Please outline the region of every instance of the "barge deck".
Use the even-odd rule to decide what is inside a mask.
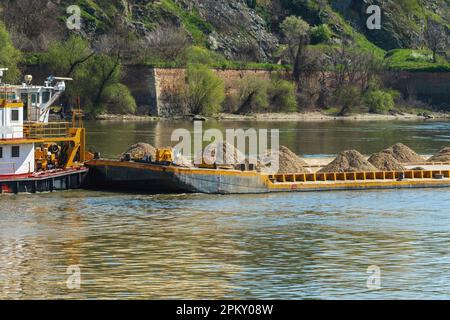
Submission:
[[[150,163],[127,161],[103,160],[95,160],[86,164],[89,169],[87,185],[94,188],[124,190],[154,193],[195,193],[218,194],[252,194],[278,192],[297,192],[320,191],[388,189],[413,188],[433,188],[450,187],[450,165],[443,165],[437,170],[408,170],[400,172],[368,172],[334,173],[286,174],[279,174],[273,175],[260,173],[255,171],[245,171],[214,169],[184,168],[171,165],[167,166]]]

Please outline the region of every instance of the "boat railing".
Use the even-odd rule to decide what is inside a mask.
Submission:
[[[54,138],[61,138],[70,136],[69,130],[71,126],[71,124],[67,122],[52,122],[50,123],[25,123],[23,127],[23,133],[25,138],[31,139]]]
[[[4,99],[0,98],[0,107],[6,107],[4,106],[13,107],[22,107],[23,105],[21,101],[17,99]]]
[[[368,172],[353,172],[331,173],[313,173],[291,174],[281,174],[269,175],[269,180],[273,183],[292,183],[325,182],[367,181],[388,180],[419,179],[434,179],[439,177],[446,178],[450,178],[450,170],[407,170],[405,171],[390,171]]]

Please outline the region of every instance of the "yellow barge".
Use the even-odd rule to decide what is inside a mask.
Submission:
[[[278,192],[296,192],[319,191],[384,189],[450,187],[450,164],[440,166],[440,170],[409,170],[398,172],[366,172],[291,174],[266,174],[253,171],[246,171],[215,169],[189,168],[146,162],[103,160],[99,159],[86,163],[89,169],[88,186],[104,189],[115,189],[155,193],[196,193],[219,194],[252,194]]]

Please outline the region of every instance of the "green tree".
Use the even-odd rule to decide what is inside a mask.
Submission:
[[[271,96],[271,101],[272,109],[277,112],[294,112],[297,110],[296,87],[294,83],[284,80],[277,79],[272,81],[272,86],[269,90],[270,98]]]
[[[427,42],[428,46],[432,51],[433,55],[433,63],[437,63],[437,54],[439,50],[445,51],[447,48],[449,40],[447,39],[449,38],[447,32],[444,27],[437,22],[429,18],[425,29],[425,38]]]
[[[91,66],[92,74],[92,80],[94,84],[95,90],[95,94],[92,102],[94,107],[101,107],[103,100],[102,100],[104,91],[107,87],[119,83],[121,75],[122,70],[119,57],[113,57],[103,54],[97,54],[94,59]]]
[[[299,17],[294,16],[290,16],[285,19],[281,25],[281,29],[283,33],[285,40],[287,44],[291,59],[294,65],[293,71],[293,75],[294,79],[298,82],[300,80],[301,72],[302,57],[306,48],[310,41],[310,25],[305,21]]]
[[[385,114],[392,110],[395,106],[394,95],[390,92],[385,91],[381,90],[371,90],[366,93],[363,98],[364,103],[369,107],[369,111],[373,113]]]
[[[326,42],[330,40],[332,36],[332,33],[330,29],[327,24],[322,24],[311,29],[311,43],[313,44],[317,44]]]
[[[10,36],[5,27],[3,23],[0,20],[0,67],[10,69],[7,71],[3,80],[6,82],[10,82],[12,83],[18,81],[20,77],[20,70],[18,66],[20,62],[22,57],[21,52],[14,47],[11,40]]]
[[[362,94],[360,86],[352,84],[342,85],[336,92],[335,95],[336,102],[340,108],[338,116],[344,116],[348,115],[353,112],[356,108],[360,107],[361,103]]]
[[[135,113],[137,109],[136,102],[127,86],[120,83],[114,83],[114,84],[107,86],[103,92],[102,99],[107,107],[107,110],[112,113],[120,114],[124,114]]]
[[[205,66],[200,64],[189,64],[186,71],[186,87],[185,98],[187,107],[190,112],[194,114],[211,115],[217,114],[221,109],[221,105],[225,98],[225,92],[224,81],[220,78],[211,70]]]
[[[43,55],[43,61],[54,75],[71,77],[75,80],[67,87],[64,98],[66,103],[74,102],[79,97],[82,104],[88,112],[93,110],[92,105],[95,83],[93,82],[92,63],[95,57],[95,53],[90,46],[89,42],[78,36],[73,36],[64,42],[55,41],[49,46],[49,50]]]
[[[49,66],[51,71],[55,74],[68,77],[72,77],[78,67],[84,67],[86,62],[94,56],[94,52],[91,48],[88,41],[78,36],[72,36],[67,41],[63,42],[56,41],[51,44],[48,51],[44,55],[44,62]]]
[[[60,75],[68,76],[73,78],[74,82],[69,85],[65,95],[68,102],[73,101],[80,96],[80,101],[90,115],[94,115],[106,112],[111,112],[126,113],[136,111],[136,104],[129,90],[120,82],[122,71],[122,55],[126,53],[121,47],[122,43],[116,42],[112,37],[106,36],[99,40],[96,50],[92,49],[87,41],[77,36],[73,36],[63,43],[56,42],[51,45],[48,52],[44,56],[44,60],[50,68],[53,73]]]

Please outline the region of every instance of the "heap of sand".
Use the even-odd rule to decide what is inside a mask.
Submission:
[[[232,145],[225,141],[221,141],[210,145],[205,148],[203,154],[203,162],[209,164],[230,165],[234,166],[239,165],[245,162],[246,158],[244,154],[240,150],[236,148]]]
[[[328,165],[323,168],[318,172],[322,173],[348,172],[359,172],[378,171],[378,169],[368,162],[362,154],[355,150],[349,150],[343,152],[337,156],[335,160]]]
[[[308,167],[309,167],[308,163],[307,163],[288,148],[284,146],[280,146],[279,151],[268,150],[263,157],[261,163],[268,168],[272,167],[267,165],[271,164],[278,158],[279,167],[278,174],[308,173],[309,173]]]
[[[417,154],[417,153],[407,146],[401,143],[398,143],[393,146],[383,151],[383,153],[385,153],[389,154],[399,162],[402,163],[418,163],[423,162],[426,160],[424,158]]]
[[[391,154],[382,152],[380,153],[376,153],[371,156],[368,161],[370,163],[381,171],[403,171],[407,169],[401,165]]]
[[[428,162],[450,162],[450,147],[446,147],[441,150],[435,155],[428,160]]]
[[[130,154],[132,159],[143,159],[145,156],[150,157],[154,160],[156,157],[156,148],[149,144],[140,142],[133,145],[128,148],[128,150],[121,155],[121,158],[123,158],[125,154]]]

